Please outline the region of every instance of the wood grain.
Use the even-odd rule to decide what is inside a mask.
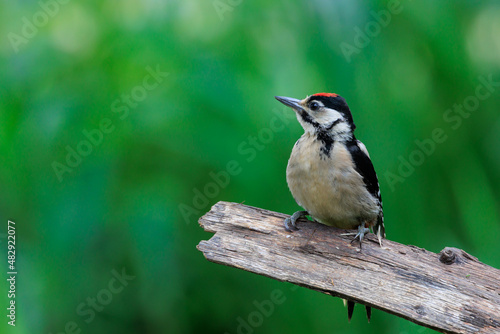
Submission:
[[[415,246],[404,245],[384,239],[383,248],[379,246],[373,234],[368,235],[363,244],[363,250],[359,250],[358,243],[350,244],[352,237],[340,235],[346,231],[304,220],[298,222],[300,230],[293,233],[284,231],[283,222],[287,215],[236,203],[218,202],[198,221],[204,229],[215,234],[210,240],[200,242],[197,247],[209,261],[242,269],[278,280],[292,283],[328,294],[348,299],[382,310],[444,333],[500,333],[500,270],[486,265],[464,251],[454,248],[445,248],[439,255]]]

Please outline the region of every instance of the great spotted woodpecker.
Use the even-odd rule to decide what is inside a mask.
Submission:
[[[298,120],[305,132],[294,146],[288,164],[286,173],[288,186],[295,200],[306,211],[298,211],[284,221],[286,230],[298,229],[295,223],[299,218],[308,215],[319,223],[344,229],[358,229],[353,241],[358,240],[361,248],[363,237],[372,228],[378,239],[380,246],[385,235],[382,203],[377,176],[365,145],[354,137],[355,126],[350,110],[344,98],[334,93],[317,93],[302,100],[286,97],[275,96],[277,100],[290,107],[295,111]],[[351,319],[355,302],[348,301],[348,318]],[[371,314],[371,307],[366,307],[369,321]]]

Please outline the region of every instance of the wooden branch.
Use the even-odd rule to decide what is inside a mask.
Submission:
[[[212,207],[211,211],[200,218],[200,224],[207,231],[217,233],[209,240],[200,242],[197,248],[204,253],[205,257],[210,261],[242,269],[279,280],[289,282],[328,294],[352,300],[393,314],[430,328],[446,333],[500,333],[500,270],[487,266],[465,252],[455,248],[445,248],[439,255],[414,246],[408,246],[384,239],[383,248],[379,246],[373,233],[366,237],[361,252],[357,243],[350,245],[351,236],[341,236],[345,231],[308,221],[299,221],[300,230],[293,233],[284,231],[283,222],[287,215],[235,203],[219,202]]]

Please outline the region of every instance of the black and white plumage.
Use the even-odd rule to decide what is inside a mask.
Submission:
[[[377,176],[365,145],[354,137],[355,125],[349,108],[344,98],[336,94],[328,93],[320,93],[309,96],[302,100],[277,96],[276,99],[294,110],[298,120],[304,129],[304,133],[294,146],[287,167],[287,183],[294,198],[305,211],[299,211],[285,220],[285,228],[290,231],[295,227],[296,220],[307,214],[322,224],[344,229],[359,229],[354,240],[359,240],[361,246],[364,235],[372,228],[381,246],[385,233],[382,203]],[[348,300],[349,320],[355,303]],[[371,315],[371,309],[367,306],[367,314]]]
[[[381,245],[381,239],[385,236],[382,203],[377,176],[365,145],[354,137],[355,125],[349,108],[344,98],[336,94],[328,93],[318,93],[301,100],[283,97],[275,97],[281,102],[295,110],[298,120],[305,132],[294,146],[287,168],[287,182],[294,198],[316,221],[331,226],[347,229],[359,228],[360,232],[358,236],[361,242],[367,228],[372,227]],[[287,229],[296,224],[297,217],[286,222]]]

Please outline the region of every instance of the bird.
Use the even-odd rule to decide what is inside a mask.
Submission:
[[[354,131],[356,129],[351,112],[344,98],[334,93],[316,93],[301,100],[289,97],[275,96],[278,101],[294,110],[298,121],[305,132],[297,141],[291,152],[286,171],[287,184],[297,204],[304,209],[296,212],[284,221],[285,229],[290,232],[298,229],[296,223],[301,217],[310,216],[316,222],[343,229],[357,229],[357,233],[345,233],[355,235],[351,243],[358,240],[361,251],[363,238],[372,229],[382,247],[382,238],[386,238],[381,194],[376,173],[365,144],[355,138]],[[351,320],[355,302],[348,300],[348,320]],[[366,306],[368,322],[371,316],[371,308]]]

